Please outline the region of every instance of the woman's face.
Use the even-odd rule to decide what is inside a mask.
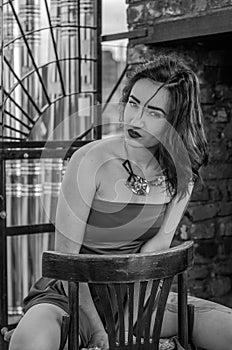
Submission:
[[[146,78],[144,78],[137,81],[134,85],[130,93],[129,98],[124,110],[124,130],[126,141],[138,146],[142,145],[147,148],[153,147],[158,144],[167,126],[167,118],[169,107],[170,96],[168,90],[163,87],[155,94],[156,92],[163,83],[155,82]]]

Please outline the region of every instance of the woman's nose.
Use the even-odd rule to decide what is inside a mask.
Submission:
[[[143,109],[139,109],[133,116],[131,120],[131,125],[135,126],[140,127],[144,126],[143,114],[144,110]]]

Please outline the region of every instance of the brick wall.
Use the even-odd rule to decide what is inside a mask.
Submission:
[[[144,23],[149,24],[153,24],[155,19],[156,22],[174,20],[207,14],[221,9],[232,8],[232,1],[230,0],[164,0],[126,0],[126,3],[129,4],[127,12],[128,24],[130,29],[139,27],[144,25]]]
[[[140,44],[134,45],[130,42],[128,48],[128,59],[130,63],[140,62],[146,59],[152,59],[153,55],[161,51],[174,51],[184,58],[198,75],[201,85],[201,101],[204,114],[206,132],[210,150],[210,157],[208,166],[202,169],[202,175],[205,183],[205,187],[199,187],[195,189],[186,214],[180,224],[176,239],[180,241],[191,239],[195,240],[195,264],[189,275],[189,288],[191,293],[197,296],[221,302],[232,307],[232,120],[231,116],[232,106],[232,51],[229,44],[225,47],[208,45],[204,40],[200,44],[187,42],[189,44],[177,43],[173,45],[146,45]],[[205,11],[213,11],[219,7],[232,6],[232,1],[212,1],[208,0],[198,1],[134,1],[130,0],[128,11],[128,23],[131,28],[142,27],[145,19],[152,19],[156,18],[169,21],[171,16],[193,16]]]

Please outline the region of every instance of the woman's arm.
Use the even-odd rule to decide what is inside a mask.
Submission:
[[[92,150],[89,145],[85,146],[75,152],[70,160],[63,179],[60,191],[57,208],[56,217],[56,223],[55,244],[56,250],[73,253],[78,253],[82,244],[85,232],[86,224],[95,194],[99,185],[99,181],[96,175],[96,169],[98,169],[98,158],[93,146],[92,145]]]
[[[80,250],[84,237],[86,224],[94,197],[99,184],[96,172],[98,168],[98,161],[96,153],[89,148],[84,147],[74,154],[70,161],[65,174],[62,184],[58,202],[56,220],[55,246],[55,250],[65,253],[73,253],[78,254]],[[80,306],[88,316],[93,332],[92,342],[89,345],[101,346],[105,350],[108,346],[108,338],[94,304],[87,284],[80,284],[79,297]],[[63,282],[66,293],[68,292],[67,282]]]
[[[158,251],[169,248],[171,244],[174,235],[180,221],[184,213],[190,199],[194,186],[192,182],[189,185],[188,192],[186,196],[178,201],[178,197],[175,198],[168,204],[164,219],[158,233],[143,245],[140,251],[142,253],[146,253],[151,252]]]

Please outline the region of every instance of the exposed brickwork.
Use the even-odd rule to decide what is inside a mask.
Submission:
[[[129,4],[127,15],[128,15],[128,24],[130,29],[141,26],[145,23],[148,24],[153,23],[155,19],[158,23],[160,21],[191,17],[193,16],[202,15],[221,9],[230,8],[232,7],[232,2],[229,0],[194,0],[196,1],[188,0],[183,1],[181,0],[127,0],[126,3]]]
[[[201,86],[201,100],[204,116],[206,131],[210,152],[209,164],[201,172],[204,182],[204,186],[195,187],[187,212],[180,224],[176,237],[177,242],[189,239],[195,240],[195,265],[189,274],[189,289],[191,293],[197,296],[219,301],[232,306],[232,298],[227,296],[232,294],[232,167],[232,52],[229,47],[211,48],[204,44],[200,46],[196,44],[186,46],[177,43],[171,47],[151,46],[140,44],[134,45],[130,42],[128,48],[128,59],[129,63],[141,62],[151,58],[159,52],[175,52],[186,60],[199,77]],[[143,27],[144,23],[152,23],[155,29],[155,21],[168,22],[172,19],[177,19],[182,17],[203,15],[204,13],[232,7],[232,0],[208,0],[182,1],[178,0],[136,1],[128,0],[129,7],[128,12],[128,20],[129,28],[136,28]],[[132,15],[134,10],[137,14]]]
[[[142,4],[137,4],[128,8],[128,13],[127,11],[128,17],[128,23],[131,24],[136,22],[137,24],[137,26],[140,22],[142,23],[144,22],[145,12],[145,5],[144,3]]]

